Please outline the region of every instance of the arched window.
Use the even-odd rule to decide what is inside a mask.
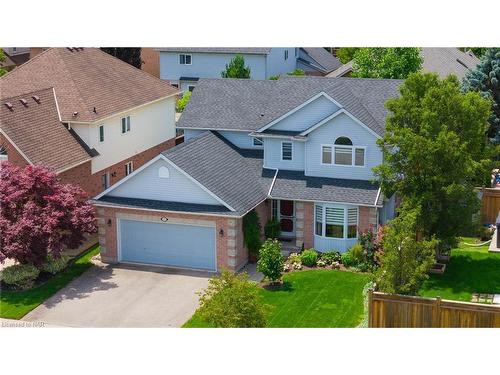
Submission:
[[[163,166],[161,166],[158,171],[158,177],[161,178],[169,178],[169,169],[167,167]]]
[[[340,137],[336,139],[335,142],[336,145],[345,145],[352,146],[353,144],[351,140],[347,137]]]

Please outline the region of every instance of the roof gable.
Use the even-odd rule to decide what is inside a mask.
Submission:
[[[2,88],[1,97],[7,97],[19,95],[23,93],[51,87],[55,88],[62,120],[69,122],[92,122],[135,107],[176,94],[179,91],[167,83],[108,54],[97,48],[80,48],[76,49],[60,48],[50,48],[4,76],[0,78]]]

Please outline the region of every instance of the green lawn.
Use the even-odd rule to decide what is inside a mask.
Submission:
[[[443,275],[431,275],[431,278],[425,282],[420,292],[421,296],[431,297],[435,297],[439,296],[444,299],[458,300],[470,302],[474,292],[483,293],[500,293],[500,254],[496,253],[488,253],[488,245],[477,247],[469,246],[461,242],[458,248],[452,250],[452,256]],[[472,238],[463,238],[464,242],[472,243],[476,240]]]
[[[269,290],[261,289],[263,302],[272,306],[271,313],[268,322],[268,327],[355,327],[362,321],[364,312],[362,291],[369,279],[370,275],[350,272],[327,270],[312,270],[300,272],[293,272],[284,276],[284,288],[280,290]],[[183,327],[208,327],[195,313],[191,319]]]
[[[0,318],[20,319],[21,318],[65,286],[92,266],[91,258],[99,253],[99,247],[97,246],[82,254],[64,271],[58,274],[43,284],[32,289],[24,291],[2,291],[0,297]]]

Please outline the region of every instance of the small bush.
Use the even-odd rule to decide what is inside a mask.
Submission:
[[[281,245],[275,238],[274,240],[268,239],[262,246],[259,252],[259,259],[257,263],[257,271],[262,273],[264,277],[271,281],[276,281],[280,279],[282,275],[284,262],[283,257],[281,253]]]
[[[292,76],[305,76],[305,71],[301,69],[295,69],[294,71],[287,73],[287,75]]]
[[[0,279],[7,284],[14,286],[20,289],[28,289],[32,287],[34,283],[40,272],[34,265],[28,264],[23,265],[19,264],[20,265],[13,265],[6,268],[0,272]]]
[[[190,91],[185,91],[183,95],[180,99],[177,100],[176,105],[176,111],[179,112],[183,112],[183,111],[188,103],[192,94],[192,92]]]
[[[301,263],[301,259],[299,254],[295,253],[291,253],[288,258],[288,263],[293,264],[297,263]]]
[[[280,222],[276,219],[271,219],[270,221],[269,219],[265,225],[265,230],[264,228],[266,238],[275,239],[275,238],[279,238],[280,234]]]
[[[300,257],[302,264],[309,267],[313,267],[317,264],[318,256],[317,252],[316,251],[312,249],[307,249],[309,250],[304,250],[300,255]]]
[[[47,272],[53,274],[55,274],[63,270],[67,265],[69,258],[69,257],[65,255],[61,255],[60,257],[56,258],[55,258],[51,255],[49,255],[46,262],[41,266],[41,271]]]
[[[278,75],[274,75],[270,77],[269,76],[269,80],[279,80],[280,76]]]
[[[356,263],[355,259],[353,257],[352,253],[349,251],[342,253],[341,258],[341,263],[346,267],[351,267],[355,265]]]
[[[336,251],[333,251],[329,252],[319,253],[319,259],[323,261],[328,265],[330,265],[334,263],[335,262],[340,262],[341,260],[341,256],[340,252]]]
[[[365,261],[365,257],[364,250],[361,244],[358,243],[356,244],[350,248],[348,252],[350,252],[352,256],[353,261],[357,264],[363,263]]]
[[[262,244],[261,241],[261,227],[258,215],[256,211],[252,210],[243,217],[243,226],[244,242],[247,248],[252,255],[257,255],[259,251]]]
[[[236,273],[223,269],[221,275],[210,278],[208,287],[200,294],[200,307],[198,310],[200,317],[206,322],[216,327],[229,328],[264,327],[266,324],[269,306],[262,304],[258,287],[255,283],[248,281],[248,274],[244,273]]]

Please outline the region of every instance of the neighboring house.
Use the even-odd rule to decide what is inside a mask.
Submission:
[[[455,75],[460,79],[462,79],[467,71],[474,68],[478,64],[480,60],[471,53],[461,51],[457,48],[421,48],[421,56],[423,60],[422,70],[426,72],[432,72],[437,73],[442,79],[451,74]],[[349,61],[326,76],[331,77],[346,77],[351,75],[353,67],[353,61]]]
[[[9,71],[18,66],[24,63],[29,60],[30,56],[30,48],[22,47],[3,47],[3,49],[6,59],[4,62],[0,62],[0,67],[5,69],[5,70]]]
[[[312,75],[324,75],[342,64],[337,59],[323,48],[219,48],[159,48],[160,54],[160,78],[168,81],[182,90],[193,90],[198,80],[202,78],[221,78],[221,72],[225,70],[226,66],[237,53],[245,58],[245,63],[250,69],[252,80],[264,80],[274,76],[286,74],[300,68]]]
[[[146,72],[160,79],[160,56],[159,52],[157,48],[146,48],[142,47],[141,50],[141,56],[142,64],[141,69]]]
[[[282,238],[291,249],[312,248],[321,251],[337,250],[345,251],[357,242],[360,232],[377,229],[378,224],[394,217],[394,200],[383,197],[379,187],[369,181],[373,178],[372,168],[382,162],[382,154],[376,142],[384,133],[386,110],[383,104],[387,99],[398,95],[399,80],[386,80],[335,78],[291,77],[278,80],[257,81],[233,79],[201,79],[177,125],[184,130],[186,142],[163,153],[94,199],[100,221],[101,256],[105,261],[155,264],[215,271],[225,267],[235,270],[247,264],[248,254],[243,239],[243,217],[254,208],[258,213],[262,228],[271,217],[280,221]]]
[[[0,152],[2,160],[7,160],[16,165],[41,164],[52,168],[57,171],[64,182],[78,183],[91,197],[104,190],[163,151],[175,144],[175,101],[178,91],[163,81],[154,77],[95,48],[52,48],[41,53],[26,63],[0,78],[1,92]]]

